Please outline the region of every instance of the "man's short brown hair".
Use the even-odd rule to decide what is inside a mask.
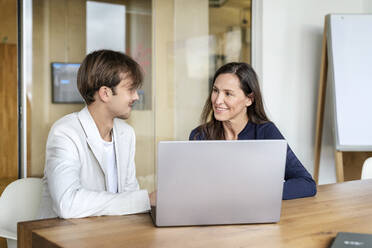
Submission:
[[[125,76],[129,76],[132,78],[133,82],[132,88],[136,89],[141,87],[143,78],[142,72],[140,66],[130,57],[120,52],[109,50],[98,50],[87,55],[83,61],[78,71],[77,80],[77,86],[87,105],[88,105],[95,101],[94,96],[95,92],[99,90],[103,86],[109,87],[115,95],[115,88]]]

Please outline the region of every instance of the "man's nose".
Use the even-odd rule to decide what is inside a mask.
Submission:
[[[138,101],[139,99],[138,91],[136,90],[134,93],[133,97],[133,101]]]

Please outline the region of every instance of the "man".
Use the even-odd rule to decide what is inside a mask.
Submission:
[[[129,117],[133,105],[138,98],[137,89],[142,85],[142,75],[139,65],[127,55],[109,50],[100,50],[87,55],[79,68],[77,80],[78,90],[88,105],[79,112],[70,114],[57,121],[50,130],[46,147],[46,162],[44,171],[42,200],[39,214],[40,218],[58,217],[65,218],[78,218],[90,216],[111,215],[122,215],[148,211],[150,208],[149,197],[146,190],[140,190],[136,177],[134,160],[135,152],[135,135],[133,130],[124,120]]]

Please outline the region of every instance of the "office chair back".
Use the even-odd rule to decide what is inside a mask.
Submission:
[[[2,194],[0,198],[0,237],[7,238],[8,248],[13,247],[17,247],[17,223],[22,221],[26,221],[35,219],[38,212],[41,198],[42,180],[38,178],[23,178],[15,181],[8,185]]]
[[[367,158],[364,163],[362,169],[361,179],[368,179],[372,178],[372,157],[368,158]]]

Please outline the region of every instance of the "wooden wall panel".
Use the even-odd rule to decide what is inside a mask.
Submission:
[[[18,178],[18,132],[17,89],[17,46],[14,44],[0,44],[0,132],[1,136],[0,141],[0,178]]]
[[[0,43],[15,44],[17,44],[17,1],[13,0],[0,0]]]

